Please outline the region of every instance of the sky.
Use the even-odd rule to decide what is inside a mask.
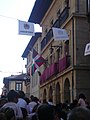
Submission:
[[[0,95],[2,90],[3,84],[3,79],[4,77],[8,77],[13,74],[14,75],[15,75],[23,71],[25,74],[26,70],[25,68],[26,60],[25,60],[21,57],[29,41],[32,36],[19,35],[18,32],[18,20],[26,21],[27,22],[29,18],[30,14],[35,2],[35,0],[0,0]],[[36,32],[38,32],[41,31],[39,27],[39,25],[35,25],[35,30]],[[39,31],[36,31],[36,30],[37,29]]]

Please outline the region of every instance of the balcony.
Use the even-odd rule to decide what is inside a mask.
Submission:
[[[58,63],[54,63],[52,64],[47,68],[45,69],[40,78],[40,84],[42,84],[46,82],[50,77],[58,73]]]
[[[67,60],[66,56],[64,57],[63,58],[59,60],[59,72],[61,72],[67,68]]]
[[[62,72],[70,66],[70,56],[65,56],[59,60],[58,63],[54,63],[49,66],[49,67],[45,69],[40,78],[40,85],[46,82],[47,80],[48,82],[48,79],[52,76]]]

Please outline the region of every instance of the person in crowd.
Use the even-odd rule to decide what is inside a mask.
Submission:
[[[0,111],[0,120],[5,120],[3,119],[8,120],[17,120],[15,118],[15,114],[13,109],[8,107],[6,108],[2,108]]]
[[[0,101],[0,109],[5,103],[9,102],[7,100],[7,98],[2,98],[1,96]]]
[[[30,101],[32,101],[32,100],[34,96],[35,95],[31,95],[30,97]]]
[[[26,108],[27,106],[27,102],[25,100],[25,93],[22,91],[18,91],[19,95],[19,98],[17,104],[22,108]]]
[[[78,106],[85,107],[87,107],[86,100],[86,98],[84,94],[82,93],[79,94]]]
[[[70,103],[70,108],[71,110],[76,107],[78,106],[78,100],[76,99],[75,98],[71,104]]]
[[[36,114],[37,112],[37,116],[38,120],[55,120],[55,111],[53,106],[48,104],[41,104],[37,109],[37,110]]]
[[[7,119],[4,113],[2,112],[0,112],[0,120],[7,120]]]
[[[25,93],[22,91],[18,91],[19,95],[19,96],[18,100],[17,105],[20,106],[21,110],[22,110],[23,118],[25,119],[27,115],[28,111],[27,113],[27,102],[25,100]]]
[[[22,119],[23,117],[21,109],[17,104],[19,96],[19,94],[14,90],[10,90],[7,95],[8,102],[3,105],[1,109],[8,108],[8,107],[13,109],[14,111],[15,117],[18,119]]]
[[[66,120],[67,119],[67,115],[69,111],[68,107],[66,102],[65,102],[63,103],[62,104],[62,110],[61,115],[62,119]]]
[[[33,96],[29,104],[29,114],[32,113],[33,108],[37,105],[37,97],[35,97]]]
[[[77,107],[72,110],[71,111],[67,116],[67,120],[90,120],[90,110],[88,108],[82,107]]]
[[[56,117],[56,120],[64,120],[62,117],[62,111],[61,104],[57,104],[55,107],[54,105],[55,111],[56,116],[55,114]]]
[[[29,114],[29,107],[30,99],[27,97],[25,97],[24,100],[25,100],[27,104],[27,109],[26,107],[27,111],[27,114]]]
[[[37,106],[36,104],[32,110],[32,113],[28,114],[28,116],[29,120],[37,120],[36,113],[37,109],[40,104],[38,102]]]
[[[53,102],[54,101],[50,98],[48,101],[49,106],[50,105],[54,105]]]
[[[44,98],[42,103],[44,104],[48,104],[47,100],[45,99]]]

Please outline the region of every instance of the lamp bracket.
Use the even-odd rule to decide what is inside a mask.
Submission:
[[[51,49],[52,47],[57,48],[62,48],[61,44],[59,47],[59,45],[53,46],[51,44]]]

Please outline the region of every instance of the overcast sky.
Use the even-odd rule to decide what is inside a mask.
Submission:
[[[34,4],[35,0],[0,0],[0,92],[1,94],[1,89],[3,86],[3,77],[7,77],[11,75],[11,74],[15,74],[19,72],[22,72],[22,69],[25,73],[25,67],[26,61],[21,58],[23,57],[21,57],[31,37],[31,36],[18,35],[18,20],[28,21],[28,19],[29,17]]]

